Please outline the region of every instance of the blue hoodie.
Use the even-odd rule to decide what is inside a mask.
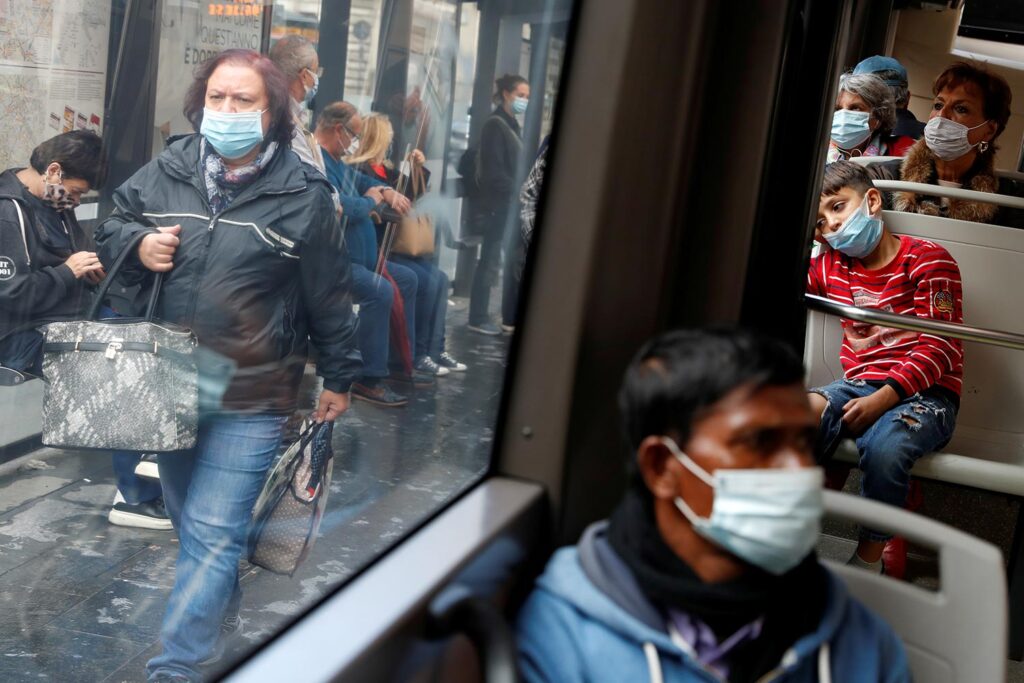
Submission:
[[[604,538],[606,521],[589,527],[578,546],[557,550],[521,612],[517,626],[521,672],[526,683],[616,683],[639,681],[682,683],[723,680],[701,664],[670,637],[655,607],[644,599],[635,580]],[[903,683],[911,680],[902,644],[888,625],[849,595],[842,581],[830,573],[825,612],[818,630],[800,639],[788,650],[778,667],[760,680],[784,682]]]

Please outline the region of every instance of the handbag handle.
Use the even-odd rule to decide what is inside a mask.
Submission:
[[[422,168],[412,163],[410,155],[411,182],[413,197],[417,199],[426,193],[426,185],[425,174]]]
[[[111,285],[130,255],[146,236],[150,234],[157,234],[155,230],[146,230],[133,235],[128,243],[117,256],[105,278],[97,290],[94,299],[84,320],[92,321],[97,319],[99,310]],[[156,273],[152,289],[144,317],[145,321],[150,322],[152,319],[162,282],[162,273]]]

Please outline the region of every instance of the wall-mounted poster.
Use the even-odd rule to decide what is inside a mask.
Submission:
[[[4,133],[0,138],[0,169],[26,164],[33,148],[41,142],[58,133],[86,127],[101,131],[105,97],[107,58],[111,8],[111,0],[0,0],[0,118]]]

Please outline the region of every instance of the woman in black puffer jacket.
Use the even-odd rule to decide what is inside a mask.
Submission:
[[[237,571],[253,506],[281,441],[282,424],[296,407],[297,390],[306,362],[308,338],[318,351],[317,372],[324,380],[315,419],[332,421],[348,407],[348,389],[362,364],[355,344],[355,323],[349,293],[349,265],[328,180],[289,151],[292,125],[286,80],[269,59],[251,50],[226,50],[199,67],[186,99],[185,112],[199,134],[179,138],[114,192],[115,211],[98,229],[96,238],[102,263],[109,265],[136,233],[149,232],[131,259],[126,280],[146,283],[157,272],[165,273],[156,314],[162,320],[192,328],[202,347],[234,369],[218,405],[202,405],[198,439],[193,450],[159,455],[159,468],[167,509],[181,540],[176,575],[161,633],[162,652],[148,663],[149,680],[175,677],[200,680],[200,664],[219,655],[218,637],[237,623],[240,598]],[[201,388],[205,370],[200,361]]]

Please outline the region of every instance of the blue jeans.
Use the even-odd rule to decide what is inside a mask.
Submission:
[[[184,675],[191,681],[200,681],[199,664],[215,652],[223,617],[238,612],[241,596],[238,580],[238,564],[245,547],[253,508],[281,442],[284,417],[273,415],[223,414],[202,418],[196,446],[191,450],[159,454],[158,462],[166,507],[180,540],[174,585],[161,628],[162,652],[148,662],[147,671],[151,680],[159,673]]]
[[[415,273],[418,282],[416,306],[416,325],[414,359],[418,360],[426,356],[437,357],[445,350],[445,321],[450,284],[448,276],[427,258],[393,254],[391,263],[401,265]]]
[[[352,295],[359,307],[357,335],[360,352],[363,360],[362,376],[370,378],[386,377],[388,372],[389,330],[389,319],[394,297],[392,284],[365,267],[353,263],[351,267],[352,277]]]
[[[920,457],[940,449],[948,443],[954,431],[957,407],[947,396],[936,391],[908,397],[881,415],[865,432],[855,439],[860,456],[859,467],[862,472],[861,496],[899,507],[904,506],[908,492],[911,468]],[[817,455],[823,464],[830,460],[843,438],[851,437],[842,422],[843,407],[848,401],[874,393],[879,388],[858,380],[843,380],[810,390],[827,398],[828,404],[822,416],[818,440]],[[861,537],[870,541],[887,541],[891,535],[862,528]]]

